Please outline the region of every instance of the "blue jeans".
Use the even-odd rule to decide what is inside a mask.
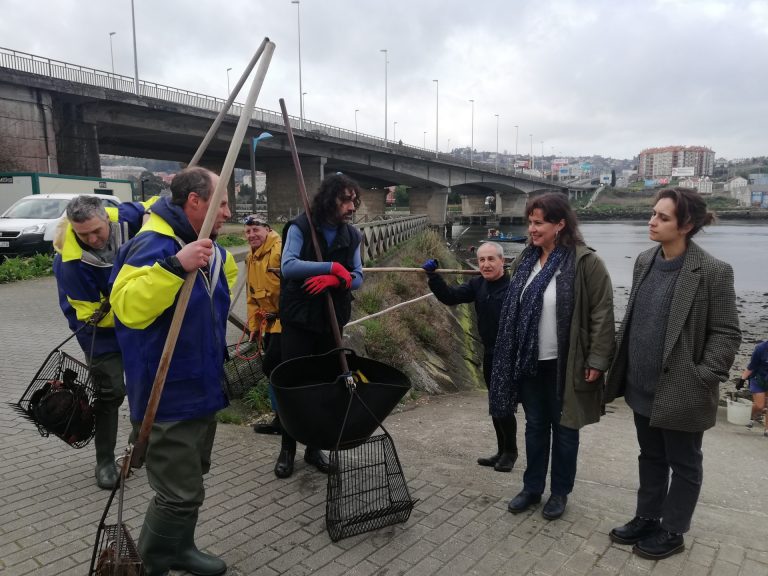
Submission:
[[[551,447],[552,466],[551,477],[551,493],[555,495],[568,495],[572,491],[575,479],[579,444],[579,430],[564,427],[559,424],[561,413],[561,402],[557,396],[557,360],[539,361],[536,375],[526,379],[521,383],[520,395],[526,418],[525,436],[527,465],[523,478],[525,491],[534,494],[542,494],[545,487]]]

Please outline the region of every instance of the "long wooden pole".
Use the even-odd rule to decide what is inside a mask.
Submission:
[[[170,363],[197,274],[197,270],[187,273],[176,304],[173,317],[162,353],[143,421],[132,453],[131,464],[133,468],[141,467],[144,461],[150,433],[153,425]],[[212,230],[221,201],[225,197],[227,184],[242,144],[252,113],[244,113],[240,117],[223,166],[217,186],[210,199],[206,217],[201,227],[198,239],[209,238]],[[275,48],[275,44],[267,40],[264,55],[250,89],[245,105],[245,111],[252,111],[261,88]]]
[[[301,199],[303,203],[305,212],[309,225],[313,247],[318,263],[323,261],[322,254],[316,232],[313,224],[310,206],[299,158],[297,148],[284,99],[281,98],[279,101],[295,170]],[[330,324],[337,348],[342,348],[342,343],[341,334],[332,299],[330,293],[326,291],[325,296],[329,319]],[[339,355],[343,373],[349,373],[348,364],[343,350]]]
[[[411,272],[427,274],[427,271],[419,267],[374,267],[370,268],[363,268],[363,273],[394,272]],[[475,275],[481,274],[479,270],[469,269],[441,269],[437,268],[433,273],[442,274],[452,274]]]
[[[194,155],[188,166],[193,166],[197,165],[217,131],[224,118],[251,72],[264,51],[269,42],[269,38],[265,37],[230,94],[227,100],[224,104]],[[250,119],[252,113],[252,109],[244,108],[244,113]]]
[[[374,267],[370,268],[362,268],[363,273],[396,272],[414,272],[428,274],[423,268],[411,267]],[[479,270],[469,269],[436,269],[433,273],[442,274],[452,274],[475,275],[481,274]],[[268,268],[268,272],[280,273],[280,268]]]

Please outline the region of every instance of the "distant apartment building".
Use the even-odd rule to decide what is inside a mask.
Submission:
[[[639,155],[638,175],[642,178],[655,178],[673,175],[673,169],[686,168],[693,168],[693,176],[709,176],[713,175],[715,160],[715,152],[708,148],[701,146],[668,146],[666,147],[645,149]]]
[[[696,189],[701,195],[711,195],[713,191],[713,182],[707,178],[688,178],[679,181],[679,187]]]

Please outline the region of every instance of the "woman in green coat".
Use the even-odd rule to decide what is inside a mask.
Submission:
[[[579,428],[600,420],[604,373],[610,364],[614,346],[614,319],[611,281],[603,262],[584,242],[578,228],[578,222],[566,196],[560,193],[547,193],[530,199],[526,207],[530,242],[515,262],[499,325],[490,390],[491,415],[496,418],[505,418],[515,411],[518,403],[522,402],[526,418],[525,436],[527,465],[523,480],[523,490],[507,505],[510,512],[519,514],[540,501],[544,490],[551,450],[552,462],[550,496],[541,513],[549,520],[561,517],[574,484],[579,445]]]

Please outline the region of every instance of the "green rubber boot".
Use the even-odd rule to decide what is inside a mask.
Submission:
[[[95,429],[94,444],[96,451],[96,461],[95,476],[98,487],[104,489],[113,489],[117,484],[119,475],[116,466],[114,453],[118,429],[118,408],[109,408],[105,410],[103,408],[95,413]]]
[[[174,570],[184,570],[198,576],[218,576],[224,574],[227,570],[226,562],[217,557],[200,551],[196,546],[194,540],[194,534],[198,518],[197,510],[186,522],[182,531],[182,536],[176,557],[170,567]]]
[[[172,564],[178,553],[185,528],[184,522],[161,511],[156,507],[153,499],[148,506],[138,543],[138,551],[143,563],[146,576],[166,576]]]

